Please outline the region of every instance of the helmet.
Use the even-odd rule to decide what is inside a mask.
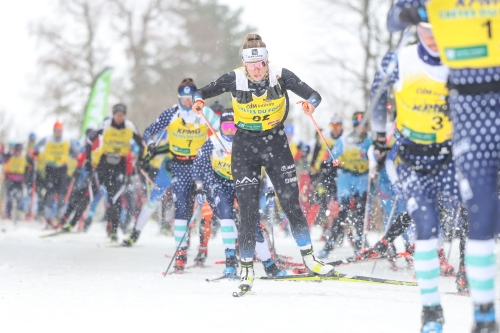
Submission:
[[[363,119],[364,113],[365,112],[359,111],[355,111],[352,117],[353,125],[355,127],[359,125]]]
[[[338,114],[334,114],[331,119],[330,124],[342,124],[343,120],[342,122],[342,117]]]
[[[287,125],[286,125],[284,129],[286,135],[293,135],[294,133],[294,126],[291,124]]]
[[[54,124],[54,130],[62,130],[63,128],[63,123],[59,121],[56,121]]]
[[[19,151],[21,151],[23,149],[23,145],[20,143],[16,143],[14,146],[14,150]]]
[[[123,112],[125,115],[127,112],[127,108],[125,104],[119,103],[115,105],[114,105],[112,109],[112,113],[114,114],[118,112]]]
[[[31,141],[35,141],[36,139],[36,134],[33,132],[32,131],[29,135],[29,140]]]
[[[220,116],[220,115],[223,111],[224,110],[224,106],[218,101],[217,101],[212,105],[210,107],[216,114]]]

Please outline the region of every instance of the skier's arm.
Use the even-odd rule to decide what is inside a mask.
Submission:
[[[314,107],[318,107],[321,102],[321,97],[319,93],[313,89],[307,84],[301,80],[299,77],[289,70],[283,67],[282,72],[282,78],[285,83],[285,89],[290,90],[302,98],[310,102]]]
[[[75,140],[70,140],[70,155],[75,158],[77,158],[79,153],[80,148],[78,142]]]
[[[144,154],[144,141],[136,127],[131,121],[130,123],[131,128],[132,126],[133,132],[133,139],[135,142],[139,147],[139,153],[138,151],[139,160]]]
[[[425,10],[425,4],[428,0],[399,0],[391,9],[388,15],[387,22],[387,27],[390,32],[396,32],[401,31],[407,28],[408,26],[416,24],[423,21],[427,21]]]
[[[226,92],[231,92],[236,90],[236,75],[234,71],[225,74],[220,77],[214,81],[202,88],[196,91],[193,97],[193,101],[199,100],[203,100],[217,96],[222,94]]]
[[[147,127],[143,134],[144,141],[149,145],[154,142],[152,139],[153,136],[161,131],[167,127],[171,122],[178,108],[174,107],[175,108],[170,108],[166,110],[151,124]]]
[[[209,175],[213,174],[211,166],[210,155],[214,148],[212,141],[209,138],[200,149],[193,163],[192,169],[193,179],[197,187],[203,187],[204,175]]]
[[[204,108],[204,114],[207,119],[212,127],[217,131],[221,130],[220,129],[220,119],[211,108],[210,108],[206,106]]]
[[[336,159],[337,159],[342,155],[343,151],[343,138],[339,138],[341,139],[337,140],[333,148],[332,149],[332,153],[335,158]],[[329,158],[329,162],[331,162],[333,161],[331,155]]]
[[[90,133],[89,134],[86,139],[86,144],[85,148],[87,160],[90,161],[91,161],[92,152],[92,148],[94,140],[96,140],[99,136],[103,134],[104,128],[102,124],[101,127],[97,130]]]
[[[41,148],[45,146],[47,139],[48,138],[44,138],[36,144],[33,148],[34,152],[37,154],[38,154]]]
[[[386,133],[387,113],[388,92],[390,87],[398,80],[399,74],[398,65],[396,67],[384,88],[383,87],[383,92],[380,98],[376,103],[372,116],[372,123],[373,129],[377,134],[377,138],[381,137],[385,138]],[[379,68],[376,73],[371,89],[371,99],[373,99],[387,73],[387,68],[393,57],[397,57],[395,53],[389,51],[384,57]],[[376,101],[372,101],[372,103]]]
[[[401,140],[397,140],[392,147],[390,151],[387,156],[385,163],[386,171],[388,175],[389,179],[393,185],[399,183],[399,178],[397,174],[395,161],[397,157],[397,149],[398,151],[400,144],[401,146]]]

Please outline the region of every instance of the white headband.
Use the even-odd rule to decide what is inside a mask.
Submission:
[[[256,62],[261,61],[266,59],[268,54],[267,49],[264,47],[260,47],[256,48],[242,49],[242,56],[243,62]]]

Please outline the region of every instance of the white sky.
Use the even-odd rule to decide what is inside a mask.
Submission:
[[[36,69],[37,50],[34,38],[29,36],[29,24],[33,19],[37,19],[50,14],[53,10],[53,0],[18,0],[14,1],[2,1],[0,8],[0,41],[2,48],[0,55],[0,109],[6,110],[12,117],[14,121],[14,127],[10,135],[11,139],[23,141],[29,132],[33,131],[40,135],[46,135],[51,132],[52,119],[45,119],[37,113],[37,109],[30,91],[37,88],[34,80]],[[323,38],[317,31],[322,31],[315,23],[315,13],[308,9],[308,2],[301,0],[274,1],[266,0],[220,0],[223,4],[228,4],[234,8],[243,7],[243,22],[256,27],[268,46],[271,60],[293,71],[313,87],[325,84],[325,80],[318,79],[320,70],[325,78],[330,74],[328,68],[320,68],[311,64],[309,60],[311,52],[318,49],[311,47],[311,43],[315,43],[316,48]],[[318,110],[317,119],[326,121],[332,113],[331,105],[325,99],[323,105]],[[299,100],[299,97],[292,97],[292,102]],[[301,118],[300,123],[307,122],[306,118]],[[302,131],[311,131],[312,125]],[[266,13],[265,19],[261,13]],[[330,32],[321,32],[325,34]]]

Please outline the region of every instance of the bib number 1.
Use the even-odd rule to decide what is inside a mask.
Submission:
[[[490,39],[494,38],[492,36],[492,24],[491,20],[486,21],[484,24],[481,25],[486,27],[488,31],[488,38]]]

